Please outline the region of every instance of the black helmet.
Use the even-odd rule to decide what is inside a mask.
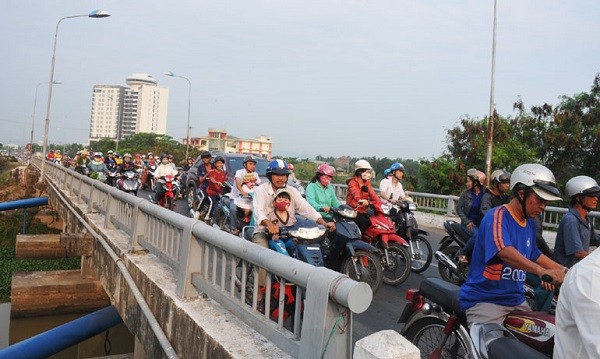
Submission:
[[[213,163],[220,162],[218,161],[225,163],[225,161],[223,157],[221,156],[216,156],[213,161]]]
[[[210,158],[213,156],[209,153],[211,152],[205,151],[202,152],[200,157],[203,158]]]
[[[161,154],[160,158],[161,162],[163,158],[167,158],[168,160],[169,156],[169,155],[165,153]]]
[[[243,159],[243,163],[244,165],[249,162],[252,162],[256,164],[257,163],[256,159],[251,156],[247,156]]]

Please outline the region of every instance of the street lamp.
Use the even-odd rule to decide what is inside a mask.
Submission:
[[[46,113],[45,122],[45,127],[43,141],[43,147],[42,154],[44,158],[41,168],[40,182],[44,180],[45,166],[45,160],[48,143],[48,136],[50,117],[50,113],[52,94],[52,86],[54,82],[55,56],[56,52],[57,38],[59,26],[62,21],[66,19],[81,17],[100,18],[110,17],[110,14],[104,11],[100,10],[95,10],[88,14],[68,16],[60,19],[57,23],[55,31],[53,51],[50,73],[50,79],[48,83],[49,87]]]
[[[498,1],[494,0],[493,38],[492,45],[492,57],[491,78],[490,101],[490,114],[488,120],[488,138],[486,160],[486,177],[489,184],[491,174],[492,154],[493,145],[494,129],[495,108],[494,103],[495,79],[496,44],[497,13],[497,2]]]
[[[30,143],[30,149],[29,164],[31,164],[31,162],[33,151],[33,143],[34,129],[35,119],[36,107],[37,97],[39,86],[46,84],[49,84],[46,82],[42,82],[37,84],[34,98],[34,102],[32,116],[32,124],[30,140],[29,145]],[[59,81],[53,81],[53,84],[60,84],[63,82]]]
[[[168,71],[169,72],[163,72],[164,75],[172,77],[176,77],[184,79],[188,82],[188,108],[187,129],[186,150],[185,159],[187,162],[187,159],[189,155],[189,149],[191,130],[190,123],[191,101],[191,84],[190,80],[186,77],[178,75],[176,75],[172,72]]]

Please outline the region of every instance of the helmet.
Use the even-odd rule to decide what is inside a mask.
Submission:
[[[287,194],[290,199],[292,198],[292,196],[290,192],[287,188],[283,187],[285,188],[280,188],[275,192],[275,196],[273,197],[273,201],[275,201],[275,200],[279,195],[284,193]]]
[[[213,156],[209,153],[211,152],[205,151],[204,150],[201,154],[201,158],[210,158]]]
[[[270,180],[272,174],[283,175],[289,175],[290,171],[288,165],[285,161],[281,160],[277,159],[279,160],[274,160],[270,162],[267,166],[266,173],[267,178]]]
[[[510,172],[506,171],[502,169],[497,169],[491,173],[491,179],[492,183],[497,183],[495,184],[502,182],[510,181],[511,176]]]
[[[220,162],[225,163],[225,161],[223,157],[221,156],[216,156],[213,161],[213,163]]]
[[[357,160],[355,164],[355,170],[362,170],[360,169],[372,170],[372,168],[368,161],[364,160]]]
[[[392,164],[389,169],[390,171],[391,172],[395,172],[393,171],[399,170],[404,172],[405,170],[404,166],[400,163],[396,162]]]
[[[120,158],[121,155],[118,153],[114,153],[114,156],[118,158]]]
[[[289,163],[288,165],[288,169],[291,171],[295,170],[294,169],[294,168],[293,164]]]
[[[192,160],[191,161],[195,160],[191,157],[189,157],[188,156],[187,161],[188,161]]]
[[[600,196],[600,187],[596,181],[592,178],[587,176],[577,176],[570,179],[566,184],[565,189],[565,193],[570,197],[578,196],[583,195],[596,196]]]
[[[388,176],[391,172],[391,170],[392,169],[388,168],[383,171],[383,175],[384,177]]]
[[[108,150],[107,153],[107,154],[111,155],[109,154],[113,154],[113,151],[112,150]]]
[[[164,153],[160,155],[160,160],[162,161],[163,158],[167,158],[168,160],[169,155],[165,153]]]
[[[128,158],[126,157],[132,158],[132,155],[129,153],[125,153],[123,156],[123,158]]]
[[[555,178],[552,172],[545,166],[538,164],[524,164],[517,167],[511,176],[510,183],[510,189],[513,190],[525,187],[530,187],[543,199],[548,201],[559,200],[561,199],[560,192],[557,187]]]
[[[249,162],[253,162],[255,164],[257,163],[256,159],[249,155],[249,156],[244,157],[243,161],[243,165],[244,165]]]
[[[467,176],[470,177],[474,183],[481,185],[485,184],[486,176],[482,171],[476,170],[473,172],[471,172],[471,174]]]
[[[473,176],[478,170],[474,168],[469,168],[471,169],[468,169],[466,173],[468,177]]]
[[[150,156],[154,156],[152,152],[148,152],[147,156],[149,157]]]
[[[94,157],[102,157],[102,153],[100,152],[96,152],[94,155]]]
[[[316,173],[333,177],[335,176],[335,171],[334,167],[326,163],[322,163],[324,164],[319,165],[316,171]]]
[[[58,154],[60,154],[61,151],[59,150],[54,151]]]

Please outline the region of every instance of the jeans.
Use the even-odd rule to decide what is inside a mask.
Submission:
[[[466,243],[464,247],[460,249],[459,253],[466,256],[470,257],[472,254],[477,236],[478,228],[477,226],[473,226],[470,232],[469,231],[466,227],[467,226],[463,226],[463,227],[466,231],[470,233],[470,236]]]
[[[240,226],[237,220],[237,207],[234,202],[234,198],[231,198],[229,203],[230,213],[230,228],[232,229],[236,229]]]

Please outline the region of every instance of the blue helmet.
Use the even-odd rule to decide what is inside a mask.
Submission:
[[[400,163],[398,162],[396,162],[392,164],[389,169],[391,173],[392,172],[398,170],[400,170],[404,172],[405,170],[404,166]]]
[[[384,177],[388,176],[391,172],[391,170],[392,169],[388,168],[384,170],[383,175]]]
[[[266,174],[267,177],[270,181],[272,173],[273,174],[282,175],[289,175],[290,171],[288,165],[285,161],[281,160],[273,160],[267,165]]]

